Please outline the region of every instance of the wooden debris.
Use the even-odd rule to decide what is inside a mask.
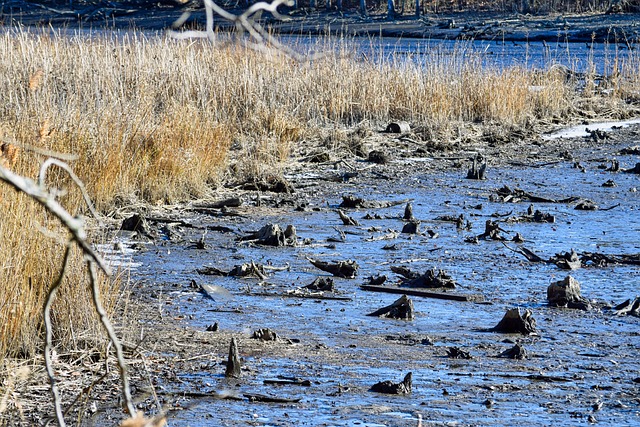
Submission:
[[[506,358],[522,360],[526,358],[527,354],[526,350],[520,343],[516,343],[513,347],[502,352],[495,357]]]
[[[326,262],[309,258],[307,258],[313,265],[321,270],[328,272],[337,277],[353,279],[356,275],[359,268],[358,264],[354,260],[350,260],[333,262]]]
[[[497,240],[502,241],[507,239],[500,235],[500,231],[506,231],[500,228],[500,224],[498,221],[486,220],[485,226],[485,230],[482,234],[478,235],[478,239],[493,240]]]
[[[579,269],[582,265],[577,253],[573,249],[569,252],[561,253],[550,259],[550,261],[556,264],[559,268],[567,270],[574,270]]]
[[[252,336],[251,337],[252,339],[256,339],[262,341],[276,341],[278,340],[278,336],[276,332],[268,328],[262,328],[253,332]]]
[[[240,207],[242,204],[242,200],[238,197],[229,198],[212,202],[204,202],[194,203],[187,209],[199,212],[201,209],[204,213],[208,213],[214,209],[218,210],[220,209],[232,207]]]
[[[251,402],[276,403],[297,403],[301,401],[301,398],[282,398],[268,395],[251,393],[243,393],[243,396],[247,398]]]
[[[304,289],[306,289],[314,291],[318,291],[335,292],[335,288],[334,279],[327,277],[318,277],[310,284],[305,286]]]
[[[407,203],[407,204],[405,207],[403,218],[403,219],[407,221],[411,221],[415,219],[413,213],[413,208],[411,203]]]
[[[402,121],[398,121],[400,122],[392,122],[388,124],[385,130],[386,133],[396,133],[400,134],[409,133],[411,130],[409,123]]]
[[[401,320],[414,320],[414,310],[413,303],[405,294],[388,306],[384,307],[369,314],[366,316],[375,316],[379,317],[396,319]]]
[[[262,179],[246,183],[240,187],[244,190],[267,192],[291,194],[295,192],[294,187],[284,178],[280,176],[273,175]]]
[[[472,359],[472,357],[469,352],[466,351],[454,346],[455,347],[449,347],[447,350],[447,356],[448,358],[459,359]]]
[[[596,205],[593,201],[585,199],[586,200],[580,200],[577,204],[574,209],[577,210],[589,211],[593,211],[598,209],[598,205]]]
[[[280,227],[278,224],[268,223],[259,230],[246,236],[240,238],[241,241],[254,241],[259,244],[269,246],[295,246],[297,239],[295,227],[289,224],[284,231]]]
[[[466,302],[480,302],[484,301],[484,297],[482,295],[474,294],[470,294],[466,295],[462,294],[457,294],[446,292],[438,292],[423,290],[421,289],[391,286],[383,286],[361,285],[361,289],[369,291],[399,294],[403,294],[413,296],[417,296],[437,299]]]
[[[622,172],[636,174],[640,174],[640,161],[639,163],[635,163],[637,164],[632,168],[627,169],[623,169]]]
[[[472,165],[467,174],[466,178],[476,180],[485,180],[485,174],[487,166],[487,162],[482,154],[478,153],[473,157],[472,161]]]
[[[229,351],[225,373],[225,377],[230,378],[240,378],[241,374],[241,364],[239,356],[238,348],[236,339],[233,337],[230,342]]]
[[[533,318],[531,310],[527,309],[522,315],[519,308],[514,308],[508,310],[500,322],[493,328],[491,330],[496,332],[509,333],[520,333],[524,335],[527,335],[536,333],[536,323],[534,318]]]
[[[456,282],[444,270],[432,268],[433,269],[428,270],[423,274],[403,282],[400,286],[419,288],[447,288],[452,289],[456,287]]]
[[[386,282],[388,276],[384,275],[379,275],[377,276],[371,276],[367,279],[368,281],[367,285],[374,286],[379,286]]]
[[[373,150],[368,153],[367,161],[378,164],[388,164],[390,161],[390,156],[386,153],[380,150]]]
[[[550,306],[563,307],[585,310],[589,310],[591,306],[590,302],[582,296],[579,282],[571,276],[566,276],[564,280],[551,283],[547,289],[547,300]]]
[[[637,297],[632,301],[629,299],[622,303],[614,307],[615,314],[619,316],[623,315],[627,315],[631,316],[640,317],[640,297]]]
[[[143,216],[139,214],[135,214],[130,217],[126,218],[121,225],[120,230],[136,232],[137,234],[153,239],[147,220]]]
[[[401,233],[406,234],[420,234],[419,228],[420,222],[419,220],[414,219],[405,223],[401,232]]]
[[[262,382],[266,385],[294,385],[307,387],[311,387],[311,381],[307,379],[303,379],[295,377],[278,376],[277,379],[266,379]]]
[[[386,208],[395,206],[403,204],[408,202],[408,200],[394,201],[367,201],[363,198],[350,195],[344,195],[343,200],[339,206],[341,208],[366,208],[370,209],[377,208]]]
[[[412,393],[412,373],[408,372],[401,383],[395,383],[389,380],[377,383],[372,386],[370,390],[374,392],[388,394],[404,395]]]
[[[490,200],[495,202],[514,203],[525,201],[544,203],[571,203],[580,199],[577,197],[571,197],[560,199],[553,199],[534,195],[518,188],[512,189],[505,185],[501,189],[496,190],[496,194],[491,196]]]
[[[352,226],[360,226],[359,222],[355,219],[345,214],[342,210],[338,210],[338,213],[343,223],[343,225]]]

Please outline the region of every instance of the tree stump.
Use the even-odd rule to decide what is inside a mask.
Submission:
[[[485,178],[485,174],[487,166],[486,159],[482,155],[478,153],[474,157],[472,161],[472,165],[467,174],[466,179],[482,180],[486,179]]]
[[[407,203],[407,204],[404,211],[403,219],[407,221],[411,221],[414,220],[413,209],[412,205],[411,203]]]
[[[414,320],[414,311],[413,302],[406,296],[408,295],[403,295],[393,303],[374,312],[367,315],[368,316],[373,316],[396,319],[401,320]]]
[[[590,302],[582,296],[579,282],[571,276],[568,276],[564,279],[550,284],[547,289],[547,298],[549,305],[557,307],[564,307],[585,310],[589,310],[591,306]]]
[[[532,313],[530,309],[525,310],[524,314],[521,314],[519,308],[508,309],[502,320],[492,329],[492,331],[506,333],[519,333],[526,335],[536,333],[535,320],[532,316]]]
[[[517,343],[511,348],[500,353],[497,357],[504,358],[516,359],[521,360],[527,358],[527,353],[525,348],[519,343]]]
[[[375,384],[371,387],[370,391],[381,393],[403,395],[412,393],[412,374],[413,373],[409,372],[400,383],[395,383],[389,380],[381,382]]]
[[[237,342],[234,336],[230,342],[229,351],[225,373],[225,377],[230,378],[240,378],[241,374],[241,364],[239,356]]]

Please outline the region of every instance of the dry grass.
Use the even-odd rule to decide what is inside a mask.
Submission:
[[[538,119],[561,118],[571,115],[579,98],[562,72],[535,73],[522,68],[496,69],[482,67],[480,57],[434,53],[425,67],[399,58],[396,62],[369,60],[340,46],[341,55],[330,55],[309,63],[299,63],[277,54],[258,53],[232,45],[221,46],[136,35],[87,40],[81,37],[59,37],[18,32],[0,35],[0,90],[4,102],[0,104],[0,129],[4,136],[20,143],[24,149],[3,147],[3,163],[32,178],[43,157],[29,150],[30,146],[79,156],[70,165],[85,183],[98,208],[104,212],[117,205],[134,201],[165,203],[210,195],[231,162],[231,150],[239,165],[235,169],[247,178],[271,174],[289,157],[289,148],[319,134],[320,128],[352,126],[365,120],[377,123],[400,119],[439,130],[439,136],[447,140],[447,129],[460,122],[495,122],[514,127]],[[0,186],[0,345],[0,355],[34,354],[42,337],[41,307],[61,261],[62,242],[66,238],[43,212],[5,186]],[[82,348],[85,338],[98,334],[89,300],[81,261],[76,258],[55,309],[58,342]],[[636,92],[638,69],[621,70],[606,99],[612,106]],[[71,212],[83,212],[80,194],[60,172],[49,177],[51,186],[68,189],[60,198]],[[117,296],[118,287],[104,280],[104,292],[112,309]]]

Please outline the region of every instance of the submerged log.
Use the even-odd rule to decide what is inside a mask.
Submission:
[[[414,310],[413,303],[405,294],[388,306],[384,307],[369,314],[366,316],[373,316],[396,319],[401,320],[414,320]]]
[[[403,395],[412,393],[412,373],[408,372],[401,383],[395,383],[389,380],[377,383],[372,386],[370,390],[371,391],[379,393],[392,394]]]
[[[563,280],[551,283],[547,289],[547,298],[549,305],[557,307],[564,307],[585,310],[589,310],[591,306],[590,302],[582,296],[579,282],[571,276],[567,276]]]
[[[252,393],[243,393],[243,396],[247,398],[251,402],[276,403],[297,403],[301,401],[301,398],[282,398],[268,395]]]
[[[292,225],[288,225],[284,231],[278,224],[268,223],[259,230],[248,235],[244,236],[239,239],[241,241],[253,241],[258,244],[268,246],[295,246],[297,242],[296,228]]]
[[[337,277],[354,279],[360,266],[353,260],[339,261],[331,263],[307,258],[313,265],[321,270],[328,272]]]
[[[496,332],[509,333],[520,333],[524,335],[527,335],[536,333],[536,323],[534,318],[533,318],[531,310],[527,309],[522,315],[519,308],[514,308],[508,310],[500,322],[493,328],[491,330]]]
[[[241,364],[239,356],[237,342],[234,336],[230,342],[229,351],[225,373],[225,377],[230,378],[240,378],[241,374]]]
[[[385,286],[381,286],[361,285],[361,289],[369,291],[401,294],[447,300],[466,302],[481,302],[485,299],[482,295],[474,294],[465,295],[461,294],[456,294],[445,292],[435,292],[416,289]]]

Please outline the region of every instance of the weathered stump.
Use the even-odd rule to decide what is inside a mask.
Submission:
[[[412,205],[411,203],[407,203],[407,204],[404,211],[403,219],[407,221],[411,221],[414,220],[413,209]]]
[[[590,302],[582,296],[579,282],[571,276],[567,276],[563,280],[551,283],[547,289],[547,298],[549,305],[557,307],[564,307],[585,310],[589,310],[591,306]]]
[[[238,351],[237,341],[234,336],[230,342],[229,351],[225,373],[225,377],[230,378],[240,378],[241,374],[241,364]]]
[[[640,317],[640,297],[637,297],[632,301],[629,299],[622,303],[614,307],[615,313],[617,315],[628,315],[638,317]]]
[[[334,281],[332,278],[324,277],[318,277],[310,284],[304,287],[307,289],[314,291],[320,291],[335,292],[335,287]]]
[[[360,225],[358,221],[352,217],[349,216],[345,214],[342,210],[338,210],[338,213],[343,223],[343,225],[359,226]]]
[[[497,357],[504,358],[516,359],[521,360],[527,358],[527,353],[525,348],[519,343],[517,343],[511,348],[500,353]]]
[[[278,337],[277,333],[274,331],[268,328],[262,328],[253,332],[253,333],[251,338],[256,339],[263,341],[277,341]]]
[[[456,282],[444,270],[432,268],[434,269],[427,270],[424,274],[404,282],[401,286],[428,288],[448,288],[452,289],[456,287]]]
[[[371,387],[370,391],[381,393],[403,395],[412,393],[412,374],[413,373],[409,372],[400,383],[395,383],[389,380],[381,382],[375,384]]]
[[[352,260],[332,262],[332,263],[316,260],[309,258],[307,259],[316,267],[324,271],[328,272],[337,277],[346,278],[353,278],[356,276],[359,266],[356,261]]]
[[[506,333],[519,333],[526,335],[536,333],[536,323],[534,318],[533,318],[531,310],[527,309],[522,315],[519,308],[508,309],[502,320],[492,329],[492,331]]]
[[[419,231],[420,221],[415,219],[413,219],[404,224],[402,231],[403,234],[419,234]]]
[[[401,320],[414,320],[414,309],[412,300],[405,295],[403,295],[393,303],[390,305],[382,308],[372,313],[368,314],[368,316],[373,316],[396,319]]]
[[[468,179],[481,180],[485,180],[485,174],[487,166],[486,160],[483,155],[478,153],[473,157],[471,167],[468,171],[466,178]]]
[[[560,268],[567,270],[575,270],[581,268],[581,261],[576,252],[572,248],[571,251],[563,254],[558,254],[553,258],[556,265]]]

